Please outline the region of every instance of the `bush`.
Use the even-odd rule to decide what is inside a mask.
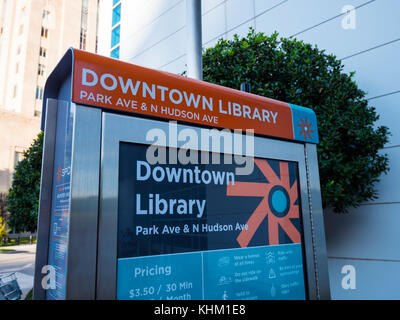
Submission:
[[[238,89],[241,83],[251,83],[252,93],[314,109],[318,119],[320,141],[318,152],[323,205],[333,207],[335,212],[346,212],[349,206],[357,207],[362,202],[376,198],[377,194],[373,184],[379,181],[380,174],[388,172],[388,157],[377,152],[388,140],[388,129],[382,126],[374,128],[374,123],[378,118],[374,108],[370,106],[365,98],[365,92],[358,88],[352,78],[354,73],[344,74],[342,62],[333,55],[328,55],[316,47],[294,39],[278,38],[277,32],[268,37],[262,33],[256,33],[251,29],[246,38],[240,38],[236,34],[231,42],[221,39],[214,47],[206,49],[203,55],[204,80],[220,85]]]
[[[33,300],[33,289],[29,290],[29,291],[26,296],[24,300]]]
[[[24,232],[26,231],[35,232],[37,225],[37,221],[39,201],[40,183],[42,156],[43,132],[41,132],[28,150],[24,152],[24,158],[17,164],[13,179],[12,185],[9,191],[7,202],[7,208],[9,212],[8,225],[15,232]]]

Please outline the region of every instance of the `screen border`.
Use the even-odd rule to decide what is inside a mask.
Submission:
[[[303,272],[302,271],[305,290],[305,300],[308,300],[309,293],[308,290],[308,278],[306,264],[305,252],[304,231],[303,218],[301,210],[302,206],[302,202],[300,190],[300,184],[297,185],[298,195],[299,217],[300,228],[301,248],[301,260]],[[168,253],[153,255],[137,256],[118,258],[118,248],[119,244],[117,240],[117,274],[118,272],[118,263],[119,259],[140,258],[145,258],[151,256],[161,256],[173,254],[184,254],[197,252],[229,250],[234,250],[239,248],[214,249],[208,250],[197,250],[174,253]],[[295,164],[296,179],[300,181],[298,161],[291,161],[257,157],[254,157],[260,160],[274,160],[279,162],[283,161],[289,164],[290,163]],[[142,147],[146,147],[149,145],[130,142],[120,141],[120,149],[122,144],[128,144]],[[118,230],[120,230],[119,219],[120,212],[119,211],[120,208],[117,208],[118,212],[117,213],[118,218],[117,221]],[[249,246],[245,248],[267,247],[268,245]],[[121,177],[120,166],[118,169],[119,181]],[[121,156],[121,151],[119,148],[118,155]],[[121,164],[120,157],[119,158],[119,167]],[[167,153],[170,148],[166,147]],[[221,158],[224,155],[220,152]],[[120,185],[118,185],[120,193]],[[122,200],[119,197],[118,201]],[[229,154],[228,152],[223,154]],[[271,246],[277,246],[276,244]]]
[[[146,139],[146,134],[149,130],[159,128],[168,134],[169,122],[136,118],[115,114],[102,112],[102,131],[100,191],[99,231],[98,238],[97,273],[96,299],[116,299],[117,273],[117,243],[118,221],[118,188],[119,166],[119,148],[121,142],[144,144],[150,144]],[[305,279],[307,292],[306,296],[310,299],[317,299],[317,276],[315,270],[315,261],[316,257],[313,239],[313,225],[310,210],[310,193],[307,181],[306,148],[304,144],[254,136],[254,156],[258,158],[297,162],[300,185],[300,191],[301,219],[303,227],[303,267],[306,275]],[[200,134],[201,130],[213,130],[211,129],[177,124],[178,131],[190,128]],[[185,143],[175,145],[169,145],[167,136],[166,143],[159,143],[160,146],[178,148]],[[200,147],[193,146],[196,150],[222,153],[220,149],[204,150]],[[243,145],[245,145],[245,135],[240,135]]]

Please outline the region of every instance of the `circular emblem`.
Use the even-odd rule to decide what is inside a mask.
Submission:
[[[290,208],[290,198],[288,193],[285,188],[279,185],[275,185],[271,190],[268,197],[269,206],[271,210],[271,211],[276,217],[281,218],[285,217],[288,213]]]

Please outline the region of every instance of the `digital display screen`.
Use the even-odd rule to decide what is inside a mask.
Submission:
[[[291,162],[258,158],[248,160],[253,162],[253,173],[245,175],[236,174],[238,166],[234,161],[227,163],[222,155],[198,153],[198,163],[180,164],[169,160],[164,164],[151,164],[146,159],[147,145],[121,143],[119,158],[117,299],[128,300],[151,299],[160,300],[234,300],[307,299],[304,259],[298,167],[296,162]],[[164,152],[169,156],[172,149],[167,147]],[[203,164],[208,156],[209,164]],[[214,159],[220,157],[219,165]]]

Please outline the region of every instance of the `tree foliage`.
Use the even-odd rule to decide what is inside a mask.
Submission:
[[[0,245],[1,243],[2,239],[5,235],[6,237],[9,231],[10,231],[7,227],[6,222],[4,218],[0,217]]]
[[[365,98],[366,93],[357,87],[353,79],[354,73],[347,74],[343,72],[343,64],[333,55],[329,55],[315,46],[294,39],[278,38],[277,32],[268,37],[262,33],[256,33],[251,29],[246,38],[240,38],[236,35],[232,41],[220,39],[214,47],[206,49],[203,55],[204,80],[220,85],[238,89],[241,83],[250,83],[252,93],[302,106],[308,107],[314,110],[318,119],[320,141],[318,152],[322,195],[324,207],[331,206],[337,212],[346,212],[349,206],[357,207],[362,202],[377,198],[377,193],[373,185],[379,180],[379,176],[388,171],[388,157],[378,152],[388,140],[388,129],[383,126],[377,127],[373,125],[379,116]]]
[[[0,193],[0,217],[6,220],[7,216],[7,194],[5,193]]]
[[[7,208],[10,214],[9,213],[8,225],[14,232],[22,232],[27,231],[34,232],[37,227],[37,221],[39,201],[40,182],[42,158],[43,132],[41,132],[28,150],[24,152],[24,158],[17,164],[13,179],[12,185],[9,191],[7,202]]]

